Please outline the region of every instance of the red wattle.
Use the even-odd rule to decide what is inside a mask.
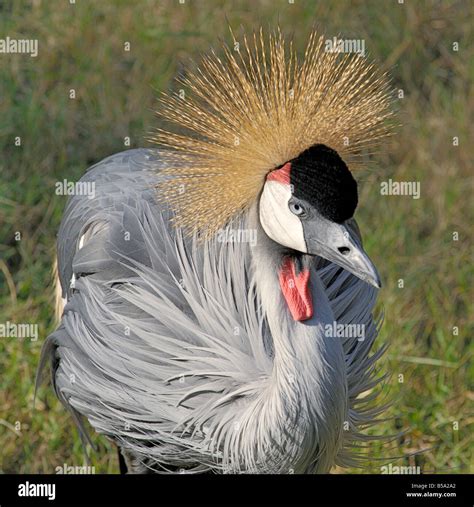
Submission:
[[[286,257],[284,260],[279,272],[279,280],[281,289],[289,308],[292,317],[297,321],[303,321],[309,319],[313,316],[313,306],[309,283],[310,272],[307,268],[296,274],[294,261],[290,257]]]

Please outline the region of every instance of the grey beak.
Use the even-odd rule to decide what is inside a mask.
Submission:
[[[328,220],[323,217],[319,216],[317,218],[307,221],[303,224],[303,228],[308,254],[317,255],[338,265],[345,269],[359,278],[378,288],[382,287],[379,275],[374,265],[363,249],[358,232],[357,225],[353,219],[347,221],[342,224],[335,223]]]

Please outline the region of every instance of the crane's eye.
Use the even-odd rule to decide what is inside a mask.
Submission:
[[[296,203],[293,202],[289,203],[289,208],[292,213],[298,216],[303,214],[304,213],[304,209],[301,205],[297,203]]]

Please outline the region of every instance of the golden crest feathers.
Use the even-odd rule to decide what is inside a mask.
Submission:
[[[380,139],[390,133],[386,121],[391,115],[387,78],[362,56],[325,51],[325,38],[313,32],[309,38],[303,59],[299,61],[291,42],[286,42],[280,31],[265,38],[262,30],[249,38],[245,37],[240,45],[235,41],[232,49],[224,45],[222,58],[213,52],[204,57],[199,68],[179,81],[189,89],[183,99],[177,94],[163,95],[158,115],[175,126],[175,130],[158,129],[152,139],[164,148],[166,167],[161,173],[171,176],[158,184],[158,198],[167,202],[175,212],[174,224],[189,233],[199,232],[204,239],[210,237],[229,221],[254,203],[258,197],[268,172],[296,157],[314,144],[323,144],[335,150],[351,169],[355,168],[362,153],[372,151]]]

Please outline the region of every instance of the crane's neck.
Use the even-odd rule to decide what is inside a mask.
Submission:
[[[282,294],[278,272],[289,253],[267,237],[260,224],[255,208],[249,215],[250,224],[257,229],[257,243],[253,250],[253,261],[257,287],[273,342],[273,369],[265,397],[267,403],[280,411],[280,422],[284,427],[284,435],[290,427],[289,438],[295,438],[295,468],[307,469],[318,455],[315,471],[323,471],[330,467],[342,440],[343,423],[347,416],[347,393],[345,361],[342,345],[339,339],[325,335],[326,325],[332,326],[334,319],[325,288],[314,267],[310,268],[309,288],[313,306],[313,315],[309,320],[299,321],[294,319]]]

